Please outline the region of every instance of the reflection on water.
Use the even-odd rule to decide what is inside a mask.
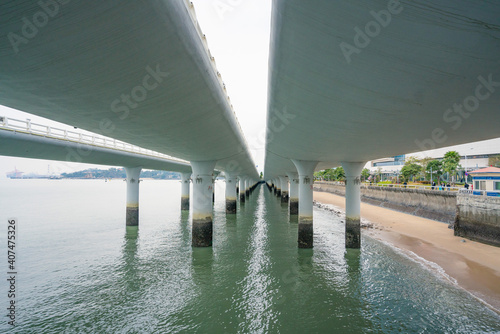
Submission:
[[[184,211],[180,210],[180,216],[179,220],[180,222],[179,227],[181,234],[181,240],[189,240],[190,242],[191,227],[190,223],[191,219],[191,216],[189,211]]]
[[[298,215],[289,215],[289,223],[293,225],[298,225]]]
[[[344,250],[344,224],[328,211],[314,209],[314,249],[297,249],[297,216],[289,216],[287,207],[264,187],[258,187],[245,204],[238,204],[237,215],[226,215],[222,184],[217,183],[214,211],[214,246],[210,248],[191,248],[190,213],[180,211],[180,184],[175,181],[145,181],[141,183],[140,227],[124,227],[125,186],[123,182],[20,180],[26,182],[6,182],[0,188],[0,213],[17,217],[22,228],[19,252],[19,325],[15,331],[25,333],[96,332],[163,333],[191,332],[208,333],[278,333],[337,332],[341,333],[440,332],[464,333],[500,331],[500,318],[467,294],[435,276],[418,264],[376,241],[364,236],[362,250]],[[9,329],[4,321],[0,326],[0,333]],[[0,289],[5,292],[6,284],[2,279]]]
[[[213,282],[213,270],[214,258],[213,249],[210,247],[197,247],[192,249],[192,258],[191,267],[193,272],[193,276],[194,282],[199,286],[210,286]]]
[[[123,256],[123,267],[119,271],[123,273],[122,282],[127,291],[132,292],[137,291],[140,287],[140,281],[137,274],[139,263],[136,256],[137,254],[138,243],[139,229],[137,226],[126,226],[126,230],[122,252]]]
[[[273,291],[268,287],[272,281],[270,274],[269,242],[267,236],[268,232],[267,227],[267,223],[264,219],[265,215],[265,199],[260,195],[254,215],[254,219],[251,234],[251,238],[247,252],[251,255],[247,263],[247,274],[244,280],[244,287],[242,292],[244,296],[244,301],[242,310],[245,315],[245,322],[246,326],[243,328],[245,332],[269,331],[269,324],[274,323],[273,314],[265,311],[271,307]]]

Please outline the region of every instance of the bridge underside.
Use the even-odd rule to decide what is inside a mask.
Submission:
[[[42,136],[4,130],[0,132],[0,155],[18,157],[63,161],[66,162],[88,163],[114,166],[141,167],[146,169],[150,169],[172,171],[183,173],[191,173],[191,166],[187,163],[166,160],[161,158],[108,148],[68,141],[49,138]]]
[[[313,248],[312,185],[313,171],[342,165],[346,174],[345,244],[347,248],[360,248],[360,173],[365,162],[373,159],[498,137],[500,122],[500,3],[489,1],[479,2],[470,0],[414,1],[324,1],[274,0],[273,5],[269,73],[266,157],[264,175],[269,180],[298,172],[299,192],[298,247]]]
[[[0,31],[4,37],[0,42],[0,104],[41,116],[189,161],[217,160],[216,168],[223,170],[230,168],[256,178],[257,173],[248,151],[246,143],[218,74],[196,22],[189,1],[169,1],[126,2],[100,1],[90,5],[84,1],[52,1],[50,9],[32,1],[16,1],[0,5]]]
[[[321,161],[315,169],[339,166],[342,161],[361,161],[492,138],[499,136],[500,114],[500,3],[488,2],[443,0],[438,3],[434,1],[323,1],[275,0],[273,4],[269,84],[268,121],[268,140],[266,148],[265,176],[270,178],[295,168],[290,159]]]
[[[137,226],[139,218],[139,179],[141,168],[164,169],[183,172],[183,209],[189,198],[189,171],[193,171],[192,229],[194,246],[209,246],[212,242],[212,201],[214,168],[252,181],[258,179],[258,174],[221,78],[196,19],[191,2],[186,0],[117,2],[109,0],[89,4],[85,1],[27,1],[19,0],[0,4],[0,33],[7,38],[0,39],[0,104],[57,121],[190,162],[190,166],[151,160],[131,162],[135,157],[96,148],[91,152],[96,161],[125,166],[127,175],[127,226]],[[64,151],[57,141],[49,143],[42,139],[29,144],[18,136],[7,138],[17,151],[1,154],[58,159],[57,155]]]

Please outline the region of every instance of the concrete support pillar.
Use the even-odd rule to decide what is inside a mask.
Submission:
[[[226,172],[226,189],[225,193],[226,201],[226,213],[231,214],[235,214],[237,206],[236,203],[237,198],[236,189],[237,178],[233,175],[230,174]]]
[[[190,185],[191,173],[182,173],[181,176],[181,210],[189,210],[190,194]]]
[[[192,225],[192,247],[208,247],[212,245],[213,225],[212,220],[213,178],[213,172],[215,167],[216,161],[205,161],[201,162],[191,162],[192,169],[193,191],[193,202]]]
[[[346,208],[345,231],[345,244],[346,248],[360,248],[361,244],[360,227],[360,178],[362,169],[365,164],[364,162],[342,162],[342,167],[344,168],[346,179]]]
[[[240,202],[245,202],[245,179],[244,177],[240,177],[239,182],[240,196]]]
[[[317,161],[292,160],[298,170],[299,178],[299,211],[298,234],[298,248],[313,248],[313,176],[314,170],[318,163]]]
[[[279,179],[280,179],[281,191],[281,203],[288,203],[289,194],[288,193],[288,180],[286,176],[280,176]]]
[[[275,185],[276,183],[276,191],[275,193],[277,197],[281,197],[281,182],[278,176],[275,180],[276,181]]]
[[[139,220],[139,180],[142,167],[125,167],[126,174],[127,190],[126,216],[126,226],[138,226]]]
[[[297,215],[298,213],[299,199],[299,178],[298,173],[292,173],[287,173],[287,175],[289,179],[289,211],[290,215]]]
[[[251,183],[250,179],[247,178],[245,181],[245,195],[248,199],[250,193],[250,189],[249,191],[250,185],[250,181]]]

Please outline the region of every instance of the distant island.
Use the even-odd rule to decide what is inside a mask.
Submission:
[[[32,173],[26,174],[16,169],[12,172],[6,173],[7,177],[11,179],[88,179],[111,179],[115,178],[122,179],[126,178],[126,174],[124,168],[110,168],[107,170],[91,168],[71,173],[63,173],[59,175],[51,174],[53,175],[41,175]],[[140,177],[143,178],[158,179],[177,180],[181,179],[180,173],[175,172],[151,170],[142,170]]]

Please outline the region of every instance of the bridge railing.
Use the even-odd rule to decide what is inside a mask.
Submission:
[[[0,116],[0,130],[14,131],[56,139],[85,144],[105,148],[113,149],[132,153],[145,155],[183,163],[190,163],[184,160],[175,158],[168,155],[134,145],[108,137],[100,136],[64,129],[54,127],[47,125],[31,122],[29,119],[23,120]]]
[[[371,184],[363,183],[364,188],[365,187],[371,186],[386,187],[392,187],[396,188],[413,189],[429,190],[440,191],[454,191],[456,192],[463,188],[453,186],[447,187],[443,185],[439,186],[439,185],[434,186],[428,185],[419,185],[413,184],[409,185],[399,184]]]
[[[380,187],[393,188],[416,189],[426,190],[441,191],[454,191],[456,192],[466,188],[456,187],[447,187],[442,185],[440,186],[422,185],[412,184],[408,185],[400,184],[371,184],[363,182],[360,186],[366,188],[370,186]],[[341,181],[318,181],[323,182],[328,184],[345,185],[345,183]]]
[[[500,197],[500,191],[496,190],[477,190],[465,189],[463,188],[459,190],[460,194],[476,195],[481,196]]]
[[[243,131],[239,122],[235,111],[230,98],[227,91],[226,86],[222,78],[221,74],[218,70],[216,64],[215,59],[212,55],[209,48],[206,36],[203,32],[199,24],[196,14],[195,10],[194,5],[191,0],[183,0],[188,10],[191,19],[206,51],[210,60],[212,67],[217,76],[218,81],[224,92],[226,96],[227,101],[232,111],[240,131],[240,133],[247,147],[249,146],[244,135],[243,136]]]

